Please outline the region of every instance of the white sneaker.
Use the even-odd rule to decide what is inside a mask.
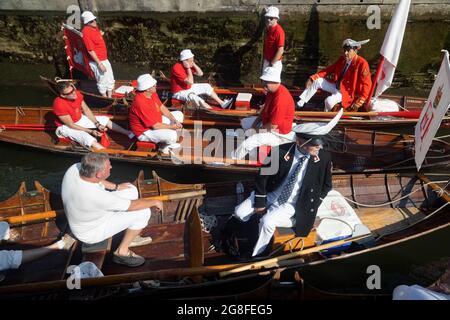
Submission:
[[[299,108],[303,108],[305,104],[305,102],[303,100],[299,99],[298,103],[297,101],[297,105]]]
[[[234,99],[227,99],[223,101],[225,102],[220,106],[224,109],[228,109],[227,108],[231,107],[233,100]]]

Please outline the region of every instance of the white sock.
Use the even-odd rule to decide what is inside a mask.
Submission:
[[[62,239],[58,241],[57,244],[57,245],[60,250],[64,248],[65,244],[64,240]]]

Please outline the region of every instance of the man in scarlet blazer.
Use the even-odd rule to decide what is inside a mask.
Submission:
[[[357,54],[362,45],[370,40],[356,41],[350,39],[343,40],[343,55],[333,64],[313,75],[308,79],[305,86],[306,88],[300,96],[297,104],[300,108],[304,106],[316,92],[319,88],[332,94],[325,99],[325,111],[336,111],[338,102],[347,111],[358,111],[368,98],[372,83],[369,65],[365,59]]]
[[[282,145],[272,149],[271,160],[279,162],[278,171],[270,175],[264,175],[262,169],[256,179],[255,191],[246,200],[236,207],[234,216],[238,219],[245,222],[249,220],[254,213],[262,216],[259,222],[259,235],[251,256],[257,256],[264,253],[277,227],[295,227],[296,236],[306,237],[312,228],[314,223],[318,208],[332,187],[331,170],[332,166],[330,153],[322,149],[323,142],[322,138],[336,125],[342,115],[343,109],[328,123],[304,123],[296,126],[293,130],[296,134],[296,142]]]

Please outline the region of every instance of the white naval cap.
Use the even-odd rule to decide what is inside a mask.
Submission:
[[[1,222],[0,223],[0,241],[3,240],[8,240],[10,236],[10,228],[8,223],[3,221]]]
[[[195,56],[194,55],[190,49],[186,49],[182,51],[181,51],[179,59],[181,61],[183,61],[191,58]]]
[[[266,10],[265,17],[271,17],[279,19],[279,10],[278,8],[273,6],[269,6]]]
[[[137,90],[140,91],[144,91],[154,86],[157,82],[151,75],[147,73],[142,75],[137,78]]]
[[[264,70],[262,75],[261,75],[260,79],[264,81],[281,83],[280,72],[279,70],[273,67],[266,67]]]
[[[312,144],[318,144],[323,145],[322,137],[330,132],[336,125],[341,117],[343,113],[343,109],[341,109],[331,121],[327,123],[317,123],[319,122],[304,123],[297,125],[292,130],[299,136],[305,139],[311,139]]]
[[[90,11],[84,11],[81,16],[83,19],[83,23],[86,24],[96,19],[96,16]]]
[[[355,47],[359,50],[363,44],[369,43],[370,39],[368,39],[360,41],[356,41],[352,39],[348,38],[349,39],[345,39],[342,44],[342,47],[347,46],[351,47]]]

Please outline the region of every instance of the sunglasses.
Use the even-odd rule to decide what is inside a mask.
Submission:
[[[67,96],[71,95],[72,94],[76,91],[76,89],[73,85],[72,87],[72,90],[70,92],[66,93],[62,93],[62,95]]]
[[[274,17],[266,17],[266,19],[270,21],[273,20],[278,19]]]

